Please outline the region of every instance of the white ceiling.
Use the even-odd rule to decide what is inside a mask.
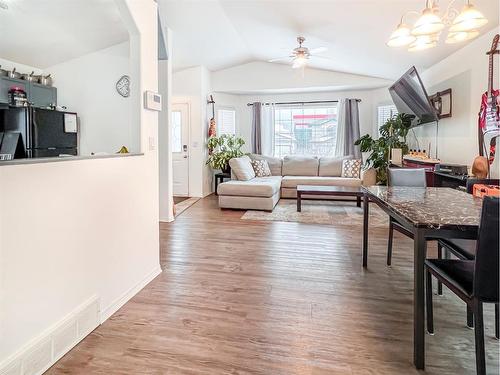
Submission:
[[[424,0],[271,0],[264,1],[248,0],[158,0],[163,18],[173,32],[173,53],[174,69],[179,70],[190,66],[203,65],[214,71],[249,61],[265,61],[275,57],[286,56],[296,45],[295,36],[302,35],[306,37],[306,45],[311,48],[322,46],[328,47],[328,52],[320,54],[332,60],[311,61],[311,66],[337,71],[393,79],[413,65],[423,70],[461,48],[465,44],[447,45],[442,40],[438,47],[430,50],[410,53],[403,49],[393,49],[386,46],[385,42],[398,23],[402,14],[409,10],[421,10],[425,4]],[[490,19],[488,25],[482,29],[483,33],[499,25],[499,0],[474,0],[475,5]],[[451,0],[440,0],[443,13]],[[455,7],[461,9],[464,0],[455,0]],[[409,16],[408,22],[414,21],[416,16]]]
[[[0,9],[0,58],[40,68],[45,68],[124,41],[128,40],[128,33],[122,21],[114,0],[2,0],[10,6],[8,10]]]

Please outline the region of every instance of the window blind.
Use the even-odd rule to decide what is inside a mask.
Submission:
[[[229,135],[234,135],[236,132],[235,114],[235,110],[227,109],[219,109],[217,112],[217,119],[218,135],[228,134]]]

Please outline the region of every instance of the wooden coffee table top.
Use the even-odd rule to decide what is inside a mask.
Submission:
[[[342,186],[325,186],[303,185],[297,185],[297,192],[313,194],[332,195],[343,195],[362,196],[363,192],[360,187]]]

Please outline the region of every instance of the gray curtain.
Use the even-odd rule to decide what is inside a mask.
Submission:
[[[355,141],[360,138],[359,109],[358,101],[355,99],[343,99],[339,101],[338,112],[337,142],[336,147],[336,156],[345,156],[352,155],[357,159],[361,159],[362,155],[359,146],[354,145]]]
[[[257,154],[262,154],[262,141],[261,143],[262,135],[261,137],[262,131],[262,102],[254,102],[252,108],[252,153]]]

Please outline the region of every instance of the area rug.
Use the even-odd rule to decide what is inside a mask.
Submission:
[[[354,226],[362,226],[363,222],[363,209],[350,202],[344,202],[308,200],[302,201],[302,212],[296,212],[296,201],[289,199],[281,199],[272,212],[248,210],[240,219],[246,220],[269,221],[293,222],[313,224],[343,225]],[[370,227],[387,227],[389,222],[388,217],[383,211],[374,204],[371,204],[369,221]]]

